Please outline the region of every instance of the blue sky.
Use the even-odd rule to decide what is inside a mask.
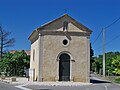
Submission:
[[[120,0],[0,0],[0,23],[4,28],[4,30],[12,32],[11,37],[14,37],[16,40],[14,47],[8,49],[23,50],[29,50],[30,48],[30,42],[28,39],[29,36],[34,29],[40,26],[45,23],[54,19],[57,18],[65,13],[64,9],[67,9],[67,13],[78,21],[86,26],[92,30],[93,32],[91,36],[91,42],[93,42],[96,38],[100,32],[103,27],[105,27],[110,24],[115,20],[120,17]],[[106,30],[106,42],[108,42],[112,40],[112,42],[107,45],[106,48],[106,52],[111,51],[120,51],[120,37],[117,35],[120,35],[120,21],[119,21]],[[92,46],[96,55],[101,54],[102,52],[102,47],[101,49],[102,43],[102,36],[100,36],[98,40]],[[117,36],[118,36],[118,38],[113,40],[112,39]]]

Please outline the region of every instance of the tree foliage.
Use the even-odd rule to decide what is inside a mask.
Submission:
[[[94,63],[94,57],[93,59],[94,53],[94,49],[93,51],[92,47],[90,43],[90,70],[93,71],[92,63]]]
[[[113,73],[120,75],[120,56],[117,56],[115,59],[114,57],[112,63],[115,68],[113,71]]]
[[[105,67],[106,71],[106,75],[120,75],[120,52],[109,52],[105,54],[106,58],[104,59],[106,60],[105,65],[106,69]],[[102,57],[103,59],[103,55],[99,55],[98,57],[94,57],[95,62],[93,63],[92,64],[93,69],[94,67],[94,72],[95,70],[98,74],[102,74],[102,70],[103,66],[102,67],[103,63],[102,61],[103,61]]]
[[[30,56],[27,55],[24,50],[20,52],[15,51],[17,52],[13,53],[15,54],[7,53],[3,56],[1,63],[0,61],[0,68],[2,72],[6,72],[7,75],[12,76],[23,76],[24,74],[24,70],[29,68]]]

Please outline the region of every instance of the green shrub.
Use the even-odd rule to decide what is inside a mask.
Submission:
[[[120,77],[116,77],[118,78],[114,78],[116,79],[114,80],[116,83],[120,83]]]

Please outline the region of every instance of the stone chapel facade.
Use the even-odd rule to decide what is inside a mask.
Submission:
[[[30,68],[30,80],[36,80],[41,82],[46,81],[65,81],[84,82],[88,82],[90,81],[89,77],[90,67],[90,35],[92,31],[88,28],[81,24],[71,17],[68,15],[66,14],[62,16],[50,22],[49,22],[33,31],[31,35],[30,34],[29,39],[31,42],[31,49]]]

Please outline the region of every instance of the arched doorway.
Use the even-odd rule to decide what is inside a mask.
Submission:
[[[61,54],[59,58],[60,59],[59,62],[59,81],[70,81],[70,56],[68,54],[64,53],[65,54]]]

